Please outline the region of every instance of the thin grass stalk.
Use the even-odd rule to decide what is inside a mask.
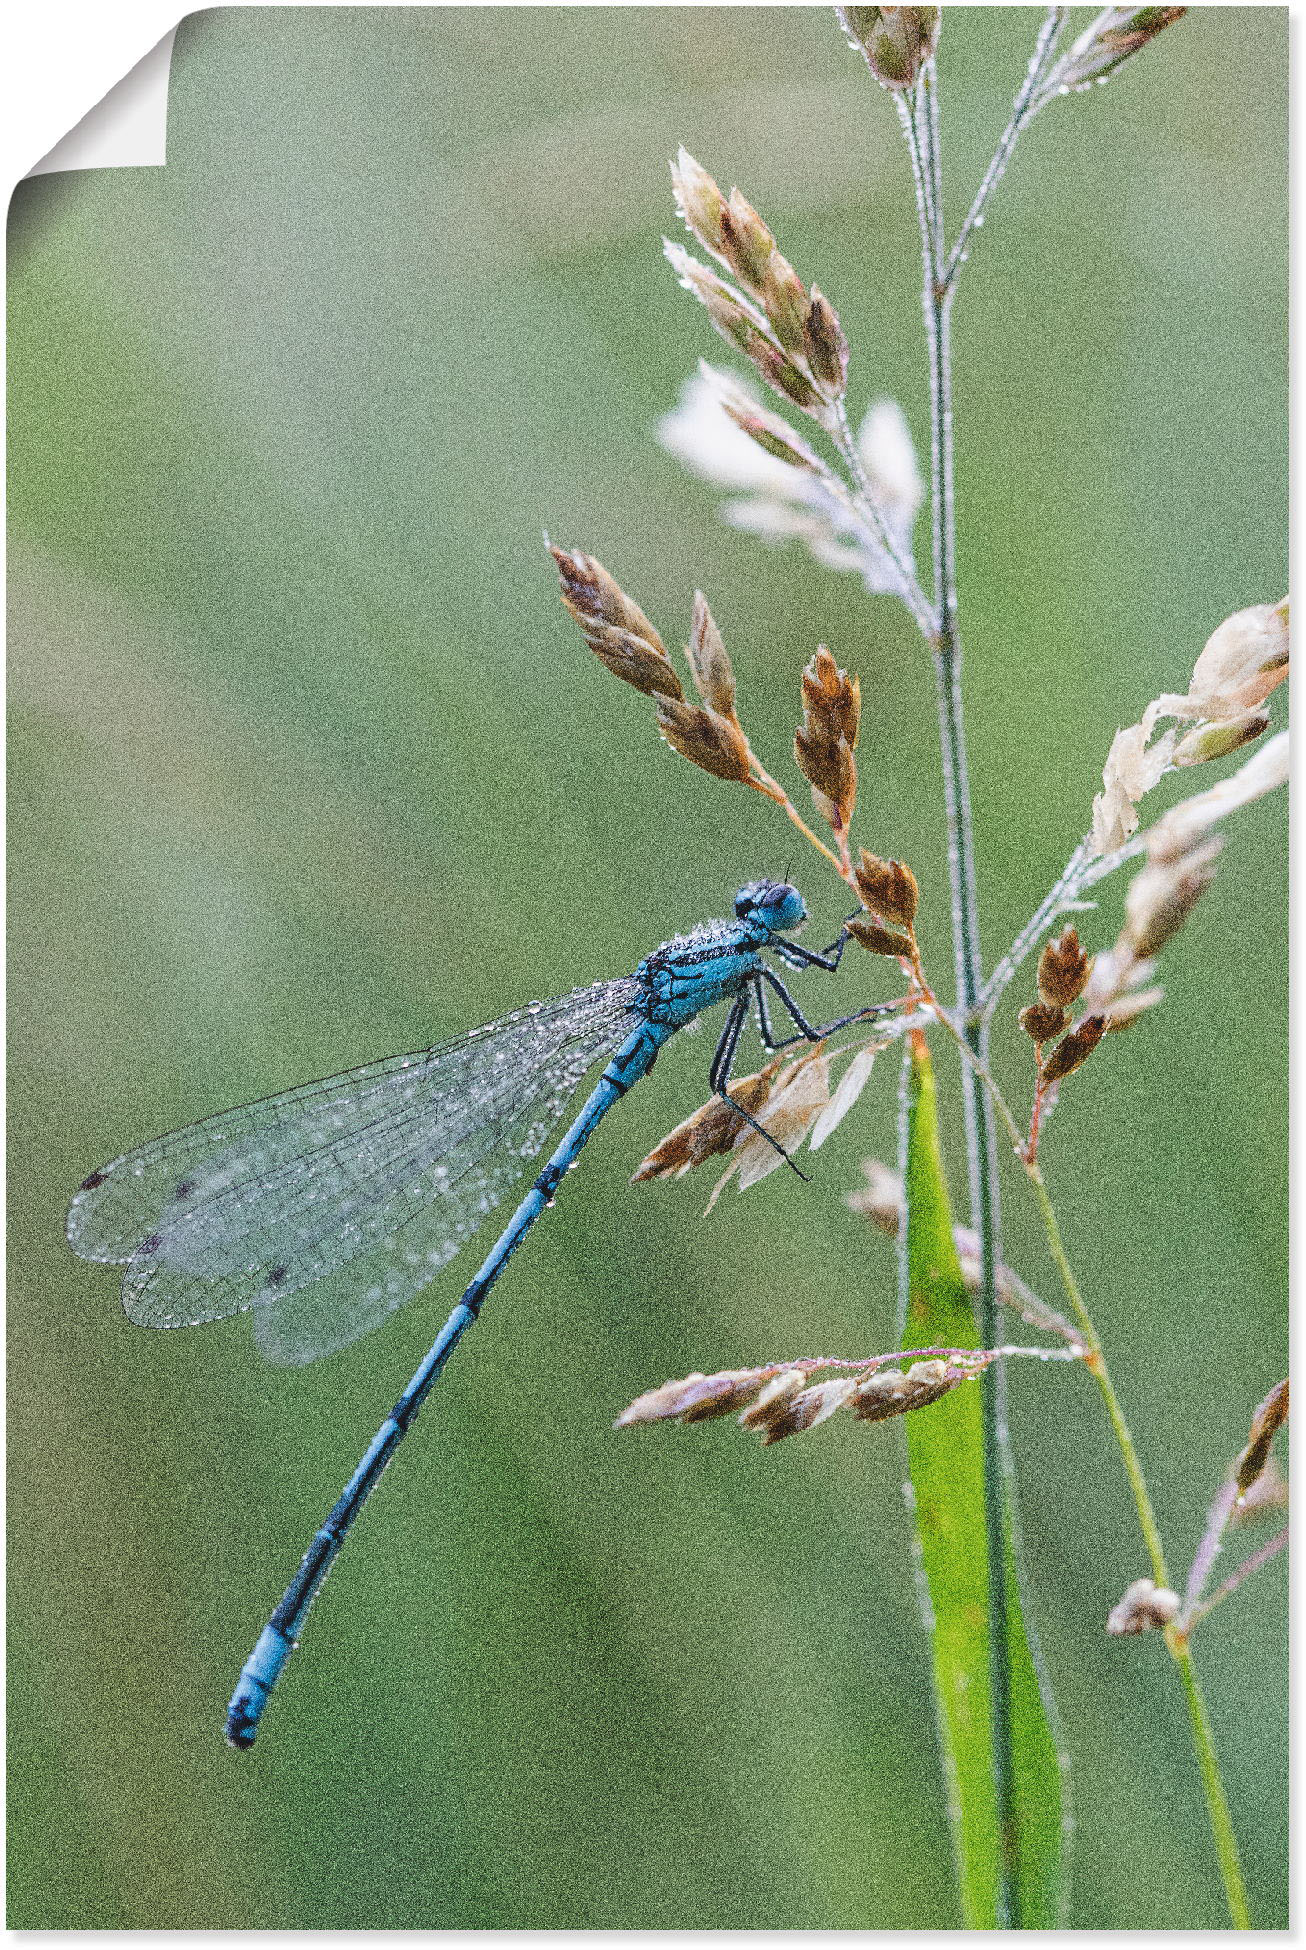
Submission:
[[[976,1082],[984,1085],[986,1101],[1001,1119],[1033,1191],[1051,1254],[1087,1350],[1085,1363],[1099,1387],[1130,1485],[1156,1585],[1171,1588],[1164,1547],[1143,1468],[1121,1403],[1114,1386],[1095,1324],[1071,1266],[1053,1203],[1037,1162],[1024,1156],[1023,1137],[1016,1120],[982,1056],[975,1051],[971,1031],[963,1034],[941,1010],[936,1017],[955,1039]],[[1186,1637],[1172,1626],[1165,1629],[1165,1642],[1184,1685],[1197,1761],[1229,1914],[1235,1930],[1252,1928],[1235,1832],[1220,1771],[1210,1721]]]
[[[923,261],[922,307],[930,369],[932,514],[936,625],[933,643],[945,794],[957,1004],[975,1058],[985,1061],[986,1028],[974,1015],[982,981],[977,888],[961,682],[962,650],[957,601],[953,417],[950,331],[952,291],[942,280],[943,229],[937,71],[930,60],[901,108],[916,188]],[[990,1709],[999,1848],[995,1879],[996,1928],[1010,1928],[1017,1813],[1012,1745],[1012,1687],[1007,1596],[1005,1502],[1006,1382],[986,1377],[980,1385],[990,1647]],[[981,1342],[988,1345],[996,1334],[999,1204],[993,1112],[971,1067],[963,1066],[962,1088],[972,1225],[980,1241],[981,1277],[976,1309]]]

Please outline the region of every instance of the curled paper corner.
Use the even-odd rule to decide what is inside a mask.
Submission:
[[[167,116],[172,53],[176,30],[175,26],[29,171],[28,175],[97,168],[165,166],[166,160]]]

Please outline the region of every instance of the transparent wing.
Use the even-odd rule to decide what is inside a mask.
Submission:
[[[353,1340],[430,1279],[525,1173],[587,1070],[626,1034],[637,985],[628,977],[525,1008],[469,1036],[415,1055],[394,1057],[227,1112],[149,1143],[90,1176],[72,1202],[68,1220],[69,1243],[85,1258],[126,1264],[122,1301],[131,1318],[152,1326],[196,1324],[275,1299],[281,1327],[262,1336],[278,1359],[305,1360]],[[287,1297],[365,1257],[362,1281],[332,1281],[338,1296],[282,1312]]]

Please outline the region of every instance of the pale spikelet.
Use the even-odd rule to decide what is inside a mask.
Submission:
[[[733,670],[721,635],[702,592],[696,590],[687,654],[696,688],[704,706],[722,717],[737,721],[735,709],[736,688]]]
[[[1138,724],[1117,733],[1103,775],[1103,789],[1094,802],[1091,840],[1095,853],[1108,854],[1122,845],[1138,826],[1138,804],[1168,770],[1221,758],[1263,734],[1269,720],[1259,708],[1288,673],[1288,603],[1282,603],[1257,605],[1228,617],[1212,634],[1195,663],[1187,694],[1164,694],[1151,702]],[[1168,717],[1195,727],[1182,736],[1173,729],[1155,737],[1157,724]]]
[[[1194,665],[1189,691],[1193,717],[1233,719],[1262,705],[1289,673],[1289,610],[1287,598],[1277,604],[1256,605],[1230,615],[1211,635]]]
[[[742,1114],[717,1095],[674,1128],[644,1159],[632,1175],[630,1183],[680,1176],[711,1158],[728,1153],[748,1126]],[[756,1116],[766,1102],[784,1059],[776,1056],[763,1070],[746,1077],[730,1079],[730,1097],[750,1114]]]
[[[1217,835],[1199,844],[1185,854],[1148,864],[1132,881],[1125,897],[1125,938],[1136,962],[1152,957],[1181,929],[1212,879],[1223,842]]]
[[[1103,789],[1094,800],[1091,838],[1094,852],[1105,856],[1124,844],[1140,823],[1137,807],[1144,796],[1157,784],[1170,765],[1175,739],[1173,731],[1166,732],[1152,747],[1148,747],[1148,734],[1141,722],[1116,733],[1103,773]]]
[[[1107,1619],[1106,1632],[1115,1636],[1136,1634],[1163,1627],[1174,1619],[1180,1609],[1180,1599],[1174,1591],[1157,1586],[1151,1578],[1141,1578],[1131,1583]]]
[[[1207,791],[1175,805],[1152,829],[1148,837],[1148,854],[1151,861],[1177,858],[1189,851],[1204,834],[1231,812],[1286,783],[1289,775],[1289,734],[1281,731],[1266,742],[1235,772]]]
[[[871,405],[857,434],[857,445],[869,483],[871,496],[897,543],[909,555],[912,526],[923,502],[925,488],[907,420],[900,406],[893,399],[883,398]]]
[[[658,423],[661,443],[697,475],[740,496],[721,505],[722,519],[775,546],[799,542],[826,568],[859,574],[869,592],[901,592],[901,574],[841,483],[779,415],[765,407],[751,387],[704,361],[697,375],[685,382],[678,407]],[[891,402],[883,401],[868,415],[862,431],[863,456],[873,431],[884,473],[867,462],[872,498],[901,560],[911,561],[911,532],[922,490],[903,416]]]
[[[904,1202],[901,1177],[879,1159],[867,1158],[862,1162],[867,1184],[847,1194],[845,1200],[850,1209],[869,1220],[890,1237],[896,1237],[901,1228]]]
[[[840,669],[827,647],[821,644],[802,673],[803,722],[795,734],[794,747],[796,763],[812,787],[815,804],[835,831],[846,831],[856,803],[857,781],[855,751],[860,719],[860,688],[858,678]]]
[[[733,1413],[755,1400],[771,1379],[784,1371],[772,1366],[759,1369],[723,1371],[707,1376],[696,1372],[681,1379],[669,1381],[637,1398],[618,1417],[614,1425],[618,1427],[669,1419],[683,1419],[686,1423]]]
[[[887,1044],[881,1041],[868,1043],[855,1053],[845,1070],[833,1095],[818,1116],[811,1129],[808,1148],[814,1150],[820,1147],[844,1119],[860,1097],[868,1082],[876,1056]]]
[[[1239,1499],[1244,1498],[1269,1462],[1271,1443],[1276,1432],[1287,1420],[1289,1409],[1289,1383],[1286,1379],[1274,1387],[1259,1405],[1252,1419],[1248,1443],[1238,1460],[1235,1483]]]
[[[656,700],[659,731],[666,742],[697,766],[714,776],[733,782],[743,782],[750,777],[750,754],[748,744],[736,721],[722,717],[713,711],[660,695]]]
[[[776,1142],[774,1144],[749,1127],[737,1139],[731,1164],[714,1187],[707,1210],[712,1210],[729,1180],[737,1176],[740,1193],[752,1187],[786,1162],[775,1144],[790,1154],[802,1143],[830,1101],[829,1060],[824,1044],[817,1044],[794,1059],[780,1072],[758,1121]]]
[[[646,615],[625,593],[597,559],[578,550],[570,552],[551,546],[550,551],[558,571],[562,601],[580,626],[591,649],[618,677],[646,694],[682,700],[684,691],[659,635]]]
[[[912,88],[922,68],[935,52],[940,28],[940,9],[936,7],[886,7],[840,6],[834,10],[852,46],[862,52],[875,77],[886,87],[896,92]]]
[[[1188,9],[1183,6],[1103,9],[1052,70],[1038,97],[1040,105],[1056,95],[1081,90],[1101,80],[1147,45],[1158,33],[1182,17]]]

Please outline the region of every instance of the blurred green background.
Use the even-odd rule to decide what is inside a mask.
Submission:
[[[949,966],[932,678],[904,613],[808,560],[735,534],[651,435],[700,355],[729,360],[660,257],[677,143],[758,204],[802,275],[831,293],[853,340],[853,404],[890,392],[926,432],[914,218],[895,114],[823,9],[218,9],[185,21],[174,52],[167,168],[47,176],[19,185],[10,214],[10,1923],[24,1927],[906,1928],[957,1924],[894,1430],[842,1424],[766,1453],[730,1425],[613,1434],[610,1419],[635,1392],[686,1370],[892,1344],[893,1253],[843,1206],[866,1154],[892,1155],[896,1072],[889,1059],[805,1186],[785,1172],[701,1219],[709,1181],[627,1188],[636,1159],[702,1096],[710,1038],[685,1039],[613,1120],[503,1286],[333,1576],[252,1756],[225,1749],[221,1714],[246,1649],[331,1499],[459,1290],[458,1268],[355,1350],[300,1372],[262,1365],[243,1319],[180,1335],[130,1327],[109,1274],[73,1260],[61,1237],[66,1197],[90,1168],[157,1131],[307,1077],[456,1033],[531,997],[618,972],[757,873],[793,867],[827,936],[844,913],[837,884],[762,801],[695,773],[657,741],[645,703],[602,672],[560,610],[540,534],[596,552],[676,642],[701,585],[733,650],[754,743],[786,778],[799,666],[823,637],[864,685],[862,842],[911,861],[923,883],[927,959]],[[1198,9],[1103,90],[1054,105],[1027,136],[973,256],[956,316],[962,591],[986,947],[999,953],[1079,839],[1113,731],[1185,676],[1214,623],[1286,585],[1286,10]],[[1077,1078],[1048,1134],[1045,1163],[1182,1571],[1216,1483],[1286,1358],[1286,844],[1281,800],[1236,821],[1218,885],[1164,961],[1168,1003]],[[1075,1924],[1218,1928],[1224,1915],[1177,1683],[1159,1642],[1107,1640],[1103,1616],[1145,1562],[1115,1450],[1085,1376],[1014,1372],[1013,1414],[1038,1612],[1076,1769]],[[1282,1558],[1205,1626],[1198,1645],[1259,1925],[1286,1922],[1286,1689]],[[1039,14],[950,11],[940,57],[954,226],[997,138]],[[1009,1188],[1007,1256],[1056,1301],[1052,1273],[1016,1183]],[[1020,990],[998,1029],[996,1063],[1027,1101]],[[841,1005],[889,990],[865,961],[839,977]],[[1115,937],[1120,891],[1108,889],[1090,945]]]

